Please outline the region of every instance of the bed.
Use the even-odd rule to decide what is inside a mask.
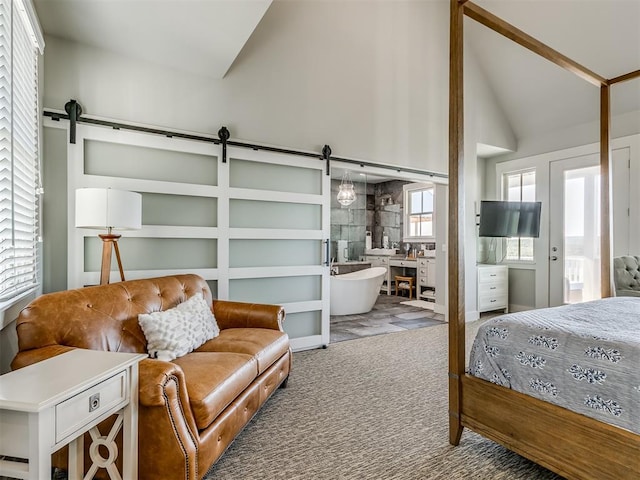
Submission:
[[[610,398],[582,392],[591,399],[586,410],[575,411],[553,399],[553,380],[533,379],[535,393],[526,387],[532,379],[519,380],[507,379],[503,371],[485,374],[475,370],[474,359],[470,365],[471,373],[466,373],[465,312],[464,209],[463,22],[465,15],[576,75],[598,88],[600,93],[601,245],[602,300],[591,306],[596,313],[607,304],[617,304],[617,300],[605,300],[612,295],[610,232],[611,217],[610,196],[611,162],[610,133],[610,89],[616,84],[640,77],[640,69],[611,79],[598,75],[471,2],[464,0],[450,0],[450,88],[449,111],[449,201],[450,221],[448,234],[449,408],[450,444],[460,444],[464,427],[470,429],[570,479],[640,479],[640,427],[638,421],[638,403],[626,408],[632,418],[624,422],[614,414],[620,411],[614,398],[640,396],[637,372],[640,368],[640,358],[636,352],[631,354],[630,367],[623,376],[621,391],[609,390]],[[509,314],[497,323],[536,316],[547,326],[569,309],[580,317],[586,315],[583,307],[558,307],[560,313],[556,310]],[[604,328],[602,323],[595,327],[584,327],[584,318],[562,328],[564,341],[581,343],[581,328]],[[595,382],[603,378],[595,371],[604,371],[583,362],[574,362],[577,366],[569,375],[585,376]],[[540,362],[523,349],[513,354],[515,362]],[[516,335],[544,343],[543,334],[521,333]],[[621,314],[617,311],[608,316],[614,325]],[[480,335],[500,335],[500,326],[490,325],[498,330]],[[622,345],[603,347],[605,351],[620,349]],[[521,391],[511,388],[517,383],[526,385]],[[609,330],[605,334],[610,337],[619,335]],[[607,373],[609,379],[619,374]],[[600,350],[594,349],[592,354],[597,356]],[[476,351],[485,346],[479,342]],[[620,334],[627,340],[631,335]],[[480,353],[485,362],[492,363]]]
[[[484,323],[479,330],[472,347],[468,369],[470,375],[560,406],[570,410],[640,434],[640,297],[613,297],[604,299],[558,307],[540,309],[498,316]]]

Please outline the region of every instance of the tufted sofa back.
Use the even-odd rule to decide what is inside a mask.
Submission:
[[[121,282],[107,285],[88,287],[42,295],[23,309],[17,320],[17,327],[20,351],[33,349],[51,345],[61,345],[88,349],[118,352],[131,352],[146,353],[146,339],[138,323],[138,314],[167,310],[186,300],[198,292],[202,292],[205,300],[211,305],[212,301],[211,292],[205,280],[197,275],[176,275],[171,276]]]
[[[614,282],[616,293],[616,295],[625,295],[625,291],[631,291],[640,292],[640,256],[622,256],[614,258]]]

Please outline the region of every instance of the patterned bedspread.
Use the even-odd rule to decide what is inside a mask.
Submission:
[[[577,304],[502,315],[490,320],[481,326],[473,345],[469,365],[469,374],[561,406],[581,414],[640,433],[640,297],[616,297]]]

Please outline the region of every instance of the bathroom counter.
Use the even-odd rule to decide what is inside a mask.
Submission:
[[[388,256],[393,256],[397,255],[398,251],[398,249],[394,248],[395,249],[379,248],[374,248],[372,249],[365,249],[365,255]]]
[[[331,270],[332,274],[344,274],[362,270],[366,269],[371,267],[371,262],[365,261],[348,261],[350,262],[332,263],[331,266]]]

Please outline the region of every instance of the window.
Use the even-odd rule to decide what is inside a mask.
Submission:
[[[404,186],[405,204],[404,223],[404,241],[414,241],[424,239],[431,239],[435,236],[434,223],[435,190],[432,184],[409,184]]]
[[[37,255],[39,186],[39,172],[38,151],[39,147],[38,80],[38,48],[44,44],[30,0],[0,0],[0,303],[6,302],[18,294],[36,286],[38,282]]]
[[[508,173],[503,175],[503,199],[510,201],[521,201],[532,202],[536,200],[535,185],[535,170],[529,170],[525,171]],[[533,238],[523,238],[510,238],[506,239],[506,251],[505,260],[510,261],[534,261],[534,245]]]

